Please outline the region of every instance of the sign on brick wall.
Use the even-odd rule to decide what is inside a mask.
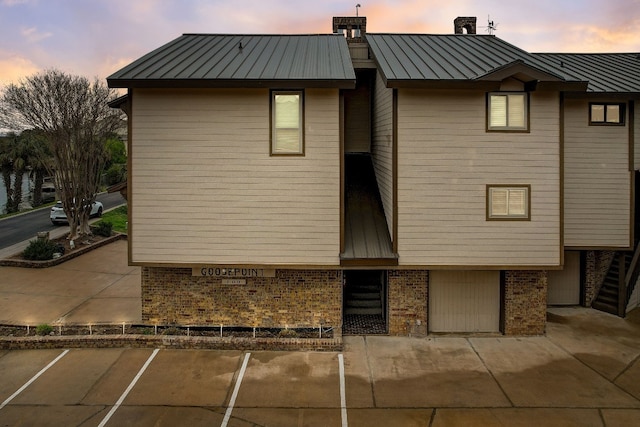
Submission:
[[[192,267],[192,276],[205,277],[216,277],[228,279],[231,278],[256,277],[275,277],[275,269],[266,269],[244,268],[237,267],[205,266]]]

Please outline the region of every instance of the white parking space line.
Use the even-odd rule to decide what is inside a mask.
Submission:
[[[221,427],[226,427],[230,419],[235,403],[239,390],[242,381],[246,370],[251,353],[246,353],[244,359],[243,363],[241,368],[230,400],[229,405],[226,411]]]
[[[30,385],[39,377],[56,363],[69,352],[69,349],[65,350],[58,356],[46,366],[42,369],[33,377],[26,383],[9,397],[5,401],[0,404],[0,410],[6,406],[6,405],[23,391]]]
[[[338,354],[339,367],[340,385],[340,391],[341,411],[342,427],[348,427],[346,400],[345,372],[344,363],[344,359],[343,354]]]
[[[159,349],[155,349],[142,367],[124,392],[120,397],[116,403],[102,421],[99,425],[99,427],[104,427],[109,420],[123,402],[127,396],[133,388],[142,375],[148,367],[159,351]]]

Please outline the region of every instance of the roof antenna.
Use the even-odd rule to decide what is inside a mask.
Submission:
[[[361,6],[362,5],[358,3],[355,7],[356,7],[356,17],[358,17],[358,10]]]
[[[494,21],[490,19],[490,15],[488,15],[488,26],[486,27],[484,27],[489,35],[493,35],[496,30],[497,32],[497,28],[498,24],[494,22]]]

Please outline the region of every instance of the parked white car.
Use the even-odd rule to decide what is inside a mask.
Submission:
[[[50,214],[50,219],[53,224],[56,225],[60,223],[68,223],[67,217],[64,211],[62,202],[58,201],[51,209]],[[93,217],[101,217],[103,212],[103,205],[100,201],[95,201],[92,205],[90,216]]]

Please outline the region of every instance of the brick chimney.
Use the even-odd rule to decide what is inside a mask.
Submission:
[[[360,43],[365,41],[366,29],[366,17],[333,17],[333,33],[342,33],[346,36],[347,42],[353,42]]]
[[[454,34],[465,34],[465,29],[467,34],[476,34],[476,25],[477,17],[457,17],[454,21]]]

